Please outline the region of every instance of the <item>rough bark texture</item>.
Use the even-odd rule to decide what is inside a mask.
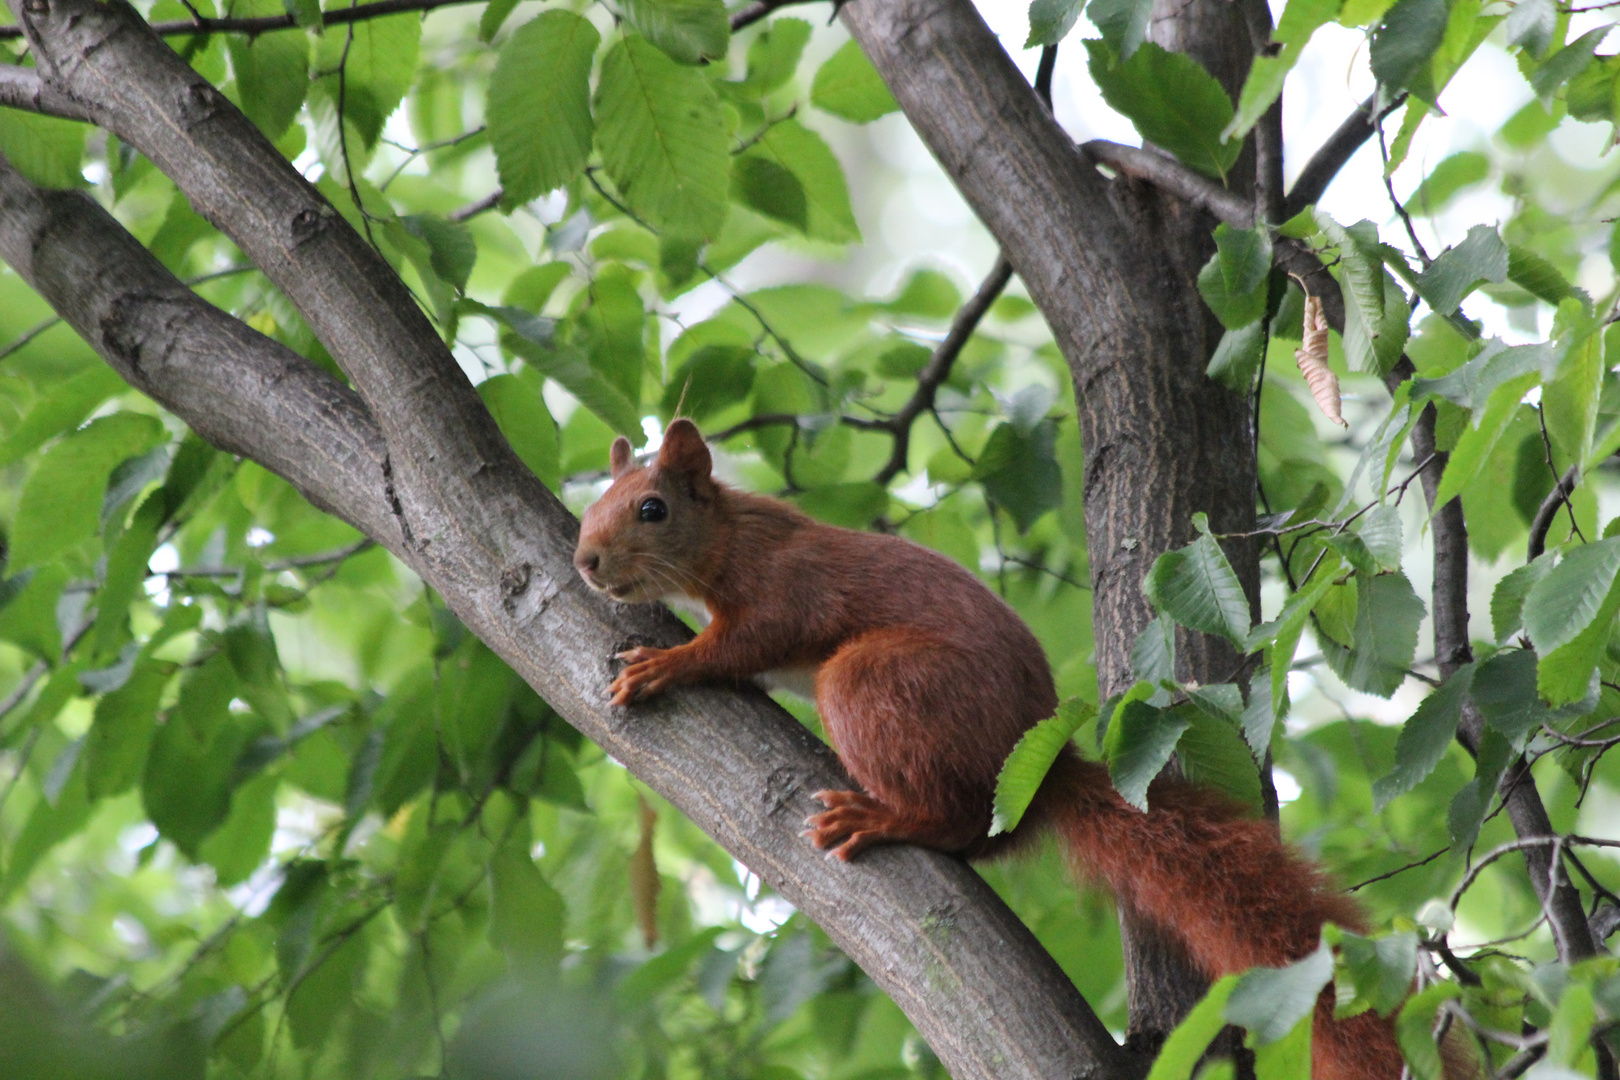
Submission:
[[[1152,614],[1140,582],[1158,554],[1192,540],[1191,515],[1205,511],[1218,532],[1249,531],[1254,519],[1253,437],[1248,403],[1203,376],[1221,331],[1195,288],[1196,273],[1212,251],[1212,216],[1135,180],[1104,180],[1056,124],[967,0],[890,0],[846,4],[841,16],[889,86],[913,125],[1023,278],[1071,368],[1086,459],[1085,500],[1100,695],[1119,692],[1131,684],[1130,650]],[[1175,948],[1126,920],[1132,1046],[1150,1049],[1199,997],[1204,984]],[[1156,11],[1152,35],[1164,45],[1191,51],[1237,88],[1248,65],[1248,32],[1234,6],[1205,0],[1165,0]],[[1238,659],[1228,645],[1197,635],[1181,634],[1177,662],[1184,676],[1203,682],[1228,681],[1236,673]],[[1252,543],[1228,550],[1250,597],[1258,595],[1258,560]],[[1253,178],[1253,151],[1246,151],[1233,176]]]
[[[688,633],[662,611],[613,607],[588,592],[573,573],[570,556],[577,525],[559,502],[519,465],[449,354],[389,268],[228,102],[161,43],[126,4],[19,3],[11,8],[29,34],[45,85],[147,155],[295,301],[354,383],[359,396],[311,365],[194,299],[89,199],[35,189],[9,168],[0,168],[0,253],[126,377],[221,445],[261,460],[393,550],[439,591],[458,616],[576,726],[672,802],[825,929],[907,1013],[958,1080],[974,1077],[1124,1077],[1135,1068],[1027,930],[962,862],[913,848],[880,849],[852,865],[826,861],[797,835],[814,789],[845,784],[826,748],[756,691],[682,690],[630,711],[606,707],[611,655],[630,642],[671,645]]]

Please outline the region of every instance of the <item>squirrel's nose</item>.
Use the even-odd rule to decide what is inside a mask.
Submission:
[[[600,555],[594,552],[578,552],[575,557],[575,565],[582,570],[594,572],[600,567]]]

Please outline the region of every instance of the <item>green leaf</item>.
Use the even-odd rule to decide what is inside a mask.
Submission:
[[[1241,975],[1227,1002],[1224,1014],[1226,1021],[1247,1028],[1262,1045],[1285,1037],[1298,1022],[1310,1015],[1321,991],[1332,977],[1334,964],[1332,951],[1325,941],[1308,956],[1284,968],[1257,968]]]
[[[1474,151],[1461,151],[1450,155],[1435,165],[1406,202],[1409,211],[1432,216],[1445,208],[1455,194],[1464,189],[1485,180],[1490,174],[1490,161],[1484,154]]]
[[[1523,626],[1522,614],[1525,600],[1531,588],[1547,576],[1555,566],[1555,552],[1545,552],[1533,561],[1515,569],[1498,582],[1491,600],[1493,635],[1498,644],[1502,644]]]
[[[1450,0],[1399,0],[1385,15],[1382,26],[1374,33],[1369,53],[1371,68],[1379,82],[1392,90],[1415,88],[1427,73],[1430,59],[1442,43],[1450,16]]]
[[[1110,719],[1103,747],[1113,784],[1125,801],[1140,810],[1147,810],[1147,787],[1169,760],[1179,740],[1191,723],[1190,715],[1160,709],[1141,701],[1131,701],[1122,705]]]
[[[1558,9],[1554,0],[1521,0],[1503,21],[1502,28],[1508,46],[1521,46],[1533,56],[1539,57],[1545,54],[1557,29]]]
[[[1286,677],[1303,631],[1312,611],[1334,585],[1339,575],[1341,562],[1333,555],[1315,576],[1290,598],[1277,618],[1254,629],[1245,643],[1246,650],[1251,652],[1263,646],[1267,647],[1271,678],[1271,697],[1273,714],[1281,715],[1287,707]]]
[[[645,434],[641,428],[639,410],[618,388],[591,365],[584,351],[573,345],[542,346],[513,333],[501,335],[502,348],[519,356],[537,372],[556,381],[580,400],[582,404],[619,434],[625,435],[637,446],[645,442]]]
[[[1433,1034],[1434,1023],[1440,1007],[1444,1002],[1461,996],[1461,989],[1457,983],[1442,980],[1411,996],[1402,1008],[1396,1020],[1396,1039],[1414,1078],[1418,1080],[1444,1080],[1441,1055]]]
[[[810,100],[816,107],[851,122],[865,124],[897,110],[899,106],[854,39],[848,41],[820,66],[813,80]]]
[[[1170,52],[1153,43],[1145,41],[1129,59],[1118,59],[1112,49],[1101,41],[1086,40],[1091,74],[1109,105],[1130,119],[1144,139],[1170,152],[1194,169],[1222,180],[1242,149],[1240,141],[1221,142],[1221,134],[1233,117],[1233,105],[1218,82],[1198,62],[1185,54]]]
[[[631,35],[612,47],[605,58],[596,95],[598,141],[604,168],[630,207],[656,228],[687,237],[714,237],[725,222],[730,168],[726,129],[713,88],[701,71],[677,63],[643,39]]]
[[[1315,223],[1330,243],[1337,247],[1341,263],[1340,270],[1347,310],[1353,305],[1366,325],[1381,325],[1384,314],[1387,275],[1383,268],[1383,259],[1375,225],[1366,220],[1346,229],[1319,209],[1315,214]]]
[[[1082,724],[1096,715],[1095,707],[1081,699],[1071,699],[1062,703],[1055,714],[1026,731],[1010,753],[998,774],[989,836],[1011,832],[1017,826],[1059,753]]]
[[[491,42],[517,6],[519,0],[490,0],[480,17],[478,35],[479,40],[486,44]]]
[[[0,467],[11,465],[59,434],[78,427],[102,402],[128,387],[111,367],[97,363],[79,374],[56,384],[34,404],[0,444]]]
[[[811,516],[826,523],[848,528],[865,528],[889,510],[889,494],[886,488],[866,481],[820,485],[795,495],[793,502]]]
[[[1386,375],[1400,359],[1409,334],[1410,307],[1404,293],[1386,272],[1382,316],[1371,322],[1352,294],[1347,295],[1345,307],[1345,330],[1342,338],[1346,359],[1353,370]]]
[[[1032,0],[1028,11],[1029,33],[1023,48],[1055,46],[1070,32],[1085,5],[1085,0]]]
[[[1432,379],[1419,378],[1413,380],[1412,399],[1416,400],[1429,395],[1437,395],[1478,415],[1487,405],[1496,389],[1507,382],[1532,372],[1543,375],[1553,370],[1554,356],[1545,344],[1505,347],[1498,341],[1492,340],[1479,355],[1443,377]]]
[[[1265,314],[1267,303],[1267,288],[1271,264],[1271,245],[1269,237],[1261,230],[1236,229],[1222,222],[1216,229],[1217,252],[1201,270],[1197,281],[1200,293],[1228,330],[1235,330],[1256,322]]]
[[[1620,536],[1579,546],[1568,552],[1560,563],[1530,587],[1522,609],[1524,626],[1538,653],[1544,658],[1560,647],[1573,641],[1594,622],[1613,588],[1620,562]]]
[[[1462,243],[1442,253],[1418,278],[1418,291],[1438,314],[1448,315],[1456,311],[1464,298],[1479,285],[1487,282],[1500,283],[1507,279],[1509,267],[1509,251],[1494,226],[1477,225],[1472,227]]]
[[[566,914],[563,896],[541,875],[530,853],[532,844],[528,827],[520,826],[514,829],[489,864],[491,909],[488,934],[491,943],[501,950],[512,964],[519,967],[536,964],[554,965],[563,954]]]
[[[730,40],[730,24],[722,0],[622,0],[620,7],[626,19],[636,30],[670,57],[683,64],[695,64],[725,58]]]
[[[993,431],[973,470],[973,478],[981,483],[987,496],[1011,515],[1021,532],[1025,532],[1046,512],[1062,502],[1062,476],[1055,457],[1056,424],[1047,419],[1025,432],[1014,423],[1003,423]]]
[[[1492,391],[1475,425],[1464,429],[1452,451],[1433,503],[1437,507],[1443,506],[1463,490],[1485,466],[1497,444],[1512,423],[1522,398],[1540,379],[1539,372],[1530,372],[1501,384]]]
[[[1475,667],[1471,664],[1461,667],[1422,701],[1403,727],[1396,744],[1394,766],[1389,773],[1375,782],[1373,788],[1375,807],[1380,810],[1395,798],[1412,790],[1433,771],[1447,751],[1455,735],[1462,704],[1471,689]]]
[[[198,851],[200,860],[214,866],[217,886],[228,887],[246,881],[268,856],[276,824],[276,794],[280,784],[280,777],[268,772],[249,781],[232,794],[229,813],[221,825],[202,842]]]
[[[1238,975],[1227,975],[1216,981],[1204,996],[1166,1038],[1146,1080],[1189,1080],[1208,1046],[1226,1025],[1225,1010],[1231,995],[1238,983]]]
[[[477,388],[480,396],[520,459],[546,486],[555,490],[560,481],[560,452],[556,424],[544,402],[539,381],[512,375],[496,375],[479,384]]]
[[[754,381],[756,352],[750,347],[734,345],[706,345],[695,349],[670,376],[661,404],[661,412],[667,419],[680,415],[699,421],[729,406],[746,400]]]
[[[415,75],[421,35],[422,18],[412,11],[361,21],[319,36],[314,69],[323,75],[315,84],[315,90],[323,95],[336,111],[340,91],[337,72],[343,70],[342,115],[369,147],[375,145],[389,116],[400,104]]]
[[[808,225],[808,211],[806,195],[803,186],[792,172],[768,158],[744,154],[734,160],[731,181],[731,194],[733,198],[764,215],[781,221],[805,232]]]
[[[1258,320],[1238,329],[1225,331],[1206,369],[1206,375],[1236,393],[1245,393],[1251,390],[1262,359],[1266,337],[1264,325]]]
[[[589,76],[601,35],[588,20],[565,10],[551,8],[519,28],[503,46],[489,83],[486,111],[489,134],[503,191],[502,204],[515,207],[568,183],[582,172],[592,147],[593,126],[590,109]]]
[[[309,85],[310,41],[308,35],[300,33],[268,33],[255,36],[230,35],[226,41],[242,110],[269,139],[276,140],[286,131],[302,107]],[[242,0],[231,7],[232,15],[245,17],[285,14],[285,7],[279,0]]]
[[[46,562],[95,535],[99,527],[102,498],[110,471],[120,462],[154,448],[167,434],[154,416],[120,411],[98,419],[62,439],[43,459],[24,487],[12,526],[9,564],[13,571]]]
[[[587,349],[591,366],[612,382],[631,404],[639,408],[641,388],[647,364],[644,340],[646,314],[633,271],[621,264],[609,264],[598,271],[584,294],[590,303],[576,318],[575,341]]]
[[[477,255],[477,246],[468,226],[427,215],[401,215],[397,221],[412,235],[423,241],[429,249],[429,266],[435,274],[458,291],[464,291]]]
[[[1470,695],[1485,722],[1517,748],[1522,747],[1528,735],[1557,717],[1540,699],[1537,687],[1537,658],[1534,653],[1519,649],[1506,649],[1478,664]]]
[[[804,20],[792,18],[778,18],[767,25],[749,44],[747,55],[747,75],[741,85],[759,95],[765,95],[785,85],[793,78],[812,32],[810,24]]]
[[[164,690],[177,667],[173,662],[145,660],[141,662],[122,687],[103,696],[97,703],[85,746],[87,795],[91,801],[118,794],[132,787],[141,776],[156,723],[156,712]]]
[[[234,672],[226,656],[217,654],[200,667],[191,670],[183,681],[178,705],[157,728],[150,746],[142,782],[142,801],[151,822],[191,858],[198,858],[201,841],[225,820],[230,810],[232,776],[236,759],[245,744],[247,733],[230,720],[229,703],[239,687]]]
[[[843,167],[821,136],[791,118],[772,125],[760,135],[755,145],[737,161],[765,161],[778,166],[798,182],[804,201],[804,216],[798,220],[792,215],[772,214],[760,205],[754,208],[794,225],[812,239],[841,244],[861,241],[861,236],[851,204]]]
[[[1219,544],[1210,534],[1206,533],[1190,545],[1164,553],[1157,559],[1143,583],[1143,591],[1156,609],[1191,629],[1225,638],[1239,648],[1243,648],[1250,628],[1248,600],[1238,579]]]
[[[1317,29],[1337,16],[1344,0],[1289,0],[1272,35],[1273,55],[1269,50],[1255,56],[1241,91],[1235,116],[1222,135],[1228,140],[1242,140],[1281,94],[1287,73],[1295,66],[1304,47]]]
[[[1374,575],[1357,573],[1357,615],[1354,634],[1355,645],[1347,657],[1336,647],[1324,642],[1324,650],[1335,670],[1351,688],[1388,698],[1404,681],[1415,654],[1418,629],[1426,609],[1403,573]]]
[[[1605,25],[1588,31],[1579,38],[1553,53],[1539,66],[1529,73],[1530,82],[1537,95],[1543,98],[1550,97],[1560,86],[1581,74],[1591,62],[1596,48],[1611,29],[1611,25]]]
[[[79,123],[12,109],[0,109],[0,154],[30,182],[47,188],[76,188],[84,186],[82,167],[87,126]]]
[[[1138,636],[1131,653],[1131,671],[1134,679],[1139,682],[1144,681],[1156,685],[1168,681],[1175,682],[1176,624],[1168,615],[1159,615],[1148,623]]]
[[[1087,9],[1087,16],[1100,32],[1104,40],[1122,60],[1130,60],[1145,40],[1153,5],[1151,0],[1092,0]]]
[[[1548,261],[1529,249],[1518,245],[1508,245],[1507,279],[1537,298],[1555,306],[1571,296],[1585,296],[1579,290],[1575,289],[1559,271]]]
[[[130,605],[140,593],[146,580],[149,561],[159,542],[158,531],[166,516],[168,501],[163,492],[159,491],[149,496],[107,556],[105,579],[98,593],[93,649],[95,656],[105,656],[116,652],[127,635],[125,630]]]
[[[1260,814],[1262,807],[1262,795],[1259,774],[1255,762],[1237,724],[1230,720],[1217,718],[1200,708],[1177,744],[1176,753],[1186,776],[1192,782],[1221,792],[1233,801]]]

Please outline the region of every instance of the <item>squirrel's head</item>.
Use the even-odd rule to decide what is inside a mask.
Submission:
[[[702,600],[707,591],[701,568],[715,534],[714,516],[719,488],[711,476],[711,454],[696,426],[685,418],[671,422],[655,462],[645,467],[636,464],[630,443],[623,436],[614,441],[610,454],[612,485],[583,515],[574,561],[582,578],[592,588],[622,602],[648,602],[681,593]]]

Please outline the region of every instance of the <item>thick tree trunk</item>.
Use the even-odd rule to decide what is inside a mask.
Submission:
[[[1254,448],[1249,403],[1203,375],[1222,331],[1196,291],[1196,273],[1212,252],[1213,217],[1154,188],[1122,177],[1109,183],[1075,151],[967,0],[854,0],[842,15],[922,137],[1023,278],[1070,365],[1086,458],[1084,496],[1093,591],[1093,624],[1100,695],[1118,693],[1132,684],[1130,650],[1153,614],[1140,585],[1157,555],[1193,540],[1192,515],[1204,511],[1217,532],[1250,531],[1255,517]],[[1176,948],[1126,917],[1131,1045],[1149,1051],[1200,996],[1205,984]],[[1247,69],[1249,35],[1235,6],[1213,0],[1166,0],[1152,27],[1155,38],[1207,61],[1235,90]],[[1183,633],[1178,642],[1178,672],[1201,683],[1228,681],[1237,673],[1238,657],[1225,642]],[[1253,543],[1232,544],[1228,554],[1251,597],[1258,593],[1258,557]],[[1253,177],[1252,151],[1234,174]]]

